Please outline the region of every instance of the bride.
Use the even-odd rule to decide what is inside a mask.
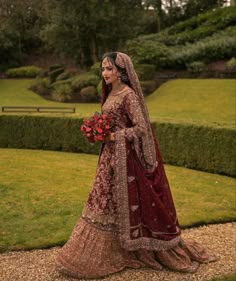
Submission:
[[[184,241],[181,237],[181,232],[174,204],[158,146],[150,122],[141,87],[130,57],[124,53],[112,52],[104,55],[101,64],[103,86],[102,91],[102,113],[106,113],[112,120],[114,127],[113,132],[108,135],[102,145],[98,162],[95,180],[82,214],[66,244],[61,249],[56,259],[57,269],[67,275],[78,278],[99,278],[120,271],[126,268],[140,268],[145,266],[158,270],[168,269],[181,272],[195,272],[200,264],[215,261],[215,257],[208,254],[202,246],[194,241]]]

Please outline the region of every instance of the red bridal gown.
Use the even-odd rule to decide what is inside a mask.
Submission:
[[[94,278],[108,275],[120,271],[125,268],[138,268],[146,266],[157,270],[161,270],[166,267],[172,270],[183,272],[195,272],[199,264],[216,260],[213,256],[208,255],[204,248],[195,241],[185,241],[181,238],[179,225],[171,193],[159,150],[156,143],[156,155],[157,161],[154,169],[150,170],[143,167],[144,154],[146,147],[142,147],[139,137],[146,133],[145,122],[142,112],[142,106],[133,90],[127,87],[124,91],[109,95],[102,108],[102,112],[107,114],[111,117],[114,124],[115,138],[114,142],[103,143],[99,157],[95,180],[82,214],[66,244],[60,250],[56,260],[58,270],[70,276],[80,278]]]

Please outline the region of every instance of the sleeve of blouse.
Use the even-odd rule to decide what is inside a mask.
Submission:
[[[127,114],[132,123],[133,127],[123,129],[125,134],[125,136],[129,141],[133,140],[135,136],[138,137],[142,137],[146,132],[146,123],[143,114],[140,102],[138,98],[134,92],[129,92],[125,97],[124,102],[124,106]]]

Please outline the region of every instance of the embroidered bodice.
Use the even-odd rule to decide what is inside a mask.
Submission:
[[[114,130],[115,132],[122,129],[125,130],[125,136],[131,141],[136,137],[140,137],[146,133],[145,121],[142,112],[141,106],[137,96],[132,89],[128,88],[123,91],[109,95],[107,99],[102,108],[102,112],[108,114],[112,120],[114,124]]]

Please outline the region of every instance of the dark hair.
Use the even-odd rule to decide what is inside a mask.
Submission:
[[[101,65],[102,63],[102,62],[106,57],[110,63],[111,62],[114,66],[115,64],[115,66],[121,75],[121,81],[126,84],[130,86],[130,85],[127,73],[125,68],[123,68],[118,65],[117,65],[115,61],[116,61],[117,53],[115,52],[107,52],[109,53],[105,53],[102,58]]]

